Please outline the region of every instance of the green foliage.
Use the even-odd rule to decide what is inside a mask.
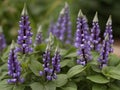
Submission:
[[[68,82],[68,79],[66,74],[59,74],[58,76],[57,74],[57,78],[58,79],[54,80],[54,82],[56,86],[56,87],[60,87],[64,85]]]
[[[87,79],[91,80],[93,82],[102,84],[110,82],[109,81],[109,80],[103,76],[101,75],[90,75],[92,76],[87,76]]]
[[[42,60],[42,56],[46,48],[46,44],[42,44],[34,48],[35,51],[31,54],[22,56],[23,55],[19,55],[18,59],[19,59],[22,65],[22,73],[21,77],[24,77],[25,81],[23,84],[9,84],[8,85],[7,80],[9,77],[7,74],[7,59],[9,51],[9,48],[5,50],[4,49],[5,56],[4,53],[1,57],[0,76],[0,90],[85,90],[85,88],[88,90],[119,90],[120,88],[119,86],[120,82],[120,71],[119,73],[120,65],[120,58],[114,55],[110,55],[108,65],[102,69],[100,69],[97,62],[97,58],[99,57],[99,54],[93,51],[92,50],[93,60],[89,62],[86,66],[79,65],[78,66],[76,62],[77,58],[76,53],[76,49],[72,46],[68,45],[67,47],[69,48],[64,48],[67,46],[61,46],[60,55],[61,53],[62,59],[60,63],[61,67],[61,71],[58,75],[57,73],[57,79],[52,81],[46,81],[44,77],[42,77],[39,75],[39,71],[43,70],[43,66],[42,65],[43,61]],[[54,45],[53,43],[51,56],[53,56],[55,49],[56,44]],[[58,40],[56,40],[55,43],[62,43]]]
[[[60,63],[61,67],[61,72],[57,74],[57,79],[52,81],[49,81],[45,80],[44,75],[43,77],[39,75],[39,71],[43,70],[43,68],[42,63],[43,65],[42,56],[43,54],[46,49],[47,44],[44,42],[38,46],[34,47],[34,52],[28,55],[19,55],[18,53],[18,58],[21,63],[22,69],[21,77],[24,77],[25,81],[24,83],[12,84],[8,84],[7,81],[9,77],[8,75],[7,62],[10,49],[8,45],[0,57],[0,90],[120,90],[120,58],[114,55],[110,55],[109,57],[108,66],[107,66],[102,69],[99,68],[97,58],[98,60],[99,54],[98,52],[92,51],[93,60],[90,61],[86,66],[78,65],[77,65],[76,61],[78,56],[77,55],[75,46],[62,44],[64,43],[60,41],[56,38],[55,38],[51,40],[55,43],[50,47],[52,47],[51,51],[51,58],[54,54],[55,48],[58,43],[59,43],[60,49],[61,58],[62,58]],[[95,11],[99,11],[100,17],[100,23],[101,25],[102,23],[102,29],[105,22],[104,18],[107,17],[105,13],[112,13],[114,18],[115,18],[113,22],[114,23],[116,23],[115,27],[114,35],[118,32],[119,14],[118,15],[119,7],[119,0],[117,3],[112,0],[105,1],[105,0],[98,1],[92,0],[93,1],[85,0],[66,0],[70,5],[72,17],[73,25],[73,30],[75,27],[75,19],[79,9],[84,9],[82,10],[86,12],[85,14],[91,13],[88,19],[91,22],[94,15]],[[43,25],[43,38],[48,37],[47,32],[48,26],[50,19],[54,16],[56,21],[59,13],[58,13],[63,5],[64,1],[65,0],[30,0],[26,1],[28,5],[28,11],[30,14],[30,21],[31,19],[34,35],[37,32],[37,24],[40,23]],[[12,38],[13,40],[15,36],[16,38],[18,28],[17,23],[15,23],[19,21],[18,16],[20,16],[20,10],[21,12],[23,6],[24,0],[3,0],[5,1],[0,1],[0,24],[2,24],[5,31],[4,30],[8,43],[10,43]],[[105,12],[102,8],[101,10],[101,7],[105,9]],[[34,41],[35,36],[34,36],[33,41]],[[104,21],[101,23],[101,20]],[[108,12],[106,12],[107,9]],[[10,30],[10,32],[7,31]],[[104,4],[105,6],[102,5]]]
[[[67,72],[68,79],[69,78],[70,78],[82,72],[82,71],[86,68],[81,65],[77,65],[73,67]]]
[[[39,89],[44,90],[56,90],[56,88],[54,84],[55,83],[52,83],[42,84],[38,82],[35,82],[33,83],[29,86],[33,89],[31,90],[41,90]]]
[[[93,84],[92,90],[107,90],[107,87],[104,85],[99,85],[95,84],[94,86]]]

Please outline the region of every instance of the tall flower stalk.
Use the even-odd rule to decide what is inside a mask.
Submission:
[[[68,4],[69,3],[65,3],[65,5],[63,9],[61,10],[58,20],[56,24],[56,30],[57,28],[56,32],[56,36],[62,41],[66,42],[68,44],[72,43],[71,42],[72,31],[71,26],[70,16],[70,12]]]
[[[60,71],[60,63],[61,57],[60,52],[57,46],[53,59],[52,57],[52,62],[53,70],[51,75],[52,79],[56,79],[57,78],[56,73],[59,73]]]
[[[104,35],[105,39],[103,41],[102,49],[100,53],[100,58],[99,56],[98,61],[101,69],[102,68],[105,66],[107,66],[108,62],[108,57],[111,52],[113,52],[113,50],[112,45],[114,41],[113,39],[112,30],[112,20],[110,15],[109,18],[106,24],[106,29]]]
[[[90,44],[90,37],[88,29],[87,19],[86,18],[83,14],[81,10],[80,10],[78,15],[77,22],[77,28],[75,40],[75,47],[78,48],[77,54],[81,57],[77,60],[77,62],[78,64],[85,65],[89,62],[88,61],[92,59],[91,52],[90,54],[91,49]]]
[[[71,39],[72,35],[72,31],[70,17],[70,12],[68,3],[66,1],[64,9],[64,19],[65,27],[65,31],[64,36],[67,36],[65,38],[65,42],[68,44],[72,43],[71,42],[72,37]]]
[[[109,53],[110,47],[109,48],[110,43],[109,42],[109,37],[108,39],[109,35],[108,33],[103,41],[102,49],[100,53],[100,57],[98,59],[99,64],[100,68],[104,68],[102,67],[107,66]]]
[[[51,34],[50,34],[48,43],[45,53],[43,55],[43,66],[44,70],[39,72],[40,76],[44,76],[45,78],[45,80],[52,80],[57,78],[57,77],[56,73],[60,72],[60,63],[61,57],[58,47],[57,47],[54,55],[51,59],[51,51],[53,43],[52,39],[53,41],[53,38]]]
[[[38,31],[37,32],[35,41],[34,46],[40,45],[42,42],[42,29],[41,31],[42,27],[41,24],[38,28]]]
[[[17,60],[17,56],[15,47],[14,42],[12,42],[9,55],[8,60],[8,75],[12,78],[8,79],[8,83],[15,83],[13,84],[18,83],[22,83],[23,82],[23,78],[19,77],[21,76],[21,67],[19,61]]]
[[[91,40],[93,47],[92,45],[93,50],[95,50],[99,52],[100,52],[101,45],[100,42],[101,39],[99,35],[100,35],[100,29],[98,21],[98,16],[97,11],[96,13],[93,20],[91,32]]]
[[[3,32],[1,25],[0,28],[0,55],[6,46],[6,42]]]
[[[53,21],[53,19],[50,23],[49,27],[48,34],[52,33],[55,37],[57,33],[56,27],[56,25]]]
[[[51,76],[50,76],[52,73],[52,69],[50,69],[50,49],[48,45],[45,52],[43,55],[43,66],[44,70],[39,72],[40,76],[44,75],[47,80],[51,80]]]
[[[106,29],[104,34],[104,38],[108,33],[109,38],[108,36],[109,48],[110,48],[109,51],[110,53],[114,51],[113,50],[112,46],[114,42],[112,32],[112,22],[111,15],[110,15],[106,24]]]
[[[53,44],[53,37],[51,33],[50,33],[48,41],[48,43],[45,53],[43,55],[43,66],[44,70],[39,72],[40,76],[44,76],[45,78],[45,80],[52,80],[52,79],[51,75],[53,71],[50,67],[51,59],[50,55],[51,53],[51,48]]]
[[[22,53],[23,54],[28,54],[32,52],[33,50],[31,46],[32,42],[32,39],[31,38],[33,34],[31,31],[30,23],[29,18],[27,11],[26,6],[24,6],[21,16],[21,19],[19,23],[20,30],[18,32],[18,38],[17,42],[19,46],[17,47],[17,51]]]
[[[56,34],[55,32],[56,37],[58,37],[62,42],[64,39],[64,34],[65,30],[64,19],[64,8],[63,8],[60,13],[56,24]]]

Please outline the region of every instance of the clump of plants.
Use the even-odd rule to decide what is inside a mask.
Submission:
[[[69,6],[66,2],[65,5],[61,11],[59,15],[58,19],[56,23],[51,22],[48,32],[49,33],[48,38],[45,39],[42,34],[43,30],[42,31],[42,26],[39,26],[36,36],[35,40],[32,40],[33,32],[32,34],[32,29],[30,25],[29,16],[26,6],[24,6],[19,23],[18,37],[16,41],[12,41],[11,45],[6,45],[5,37],[2,31],[2,28],[0,28],[0,90],[120,90],[120,71],[119,73],[120,65],[120,58],[112,54],[113,50],[112,46],[114,42],[112,32],[112,20],[110,15],[107,22],[105,28],[104,39],[102,40],[100,36],[100,29],[97,11],[92,21],[92,27],[89,27],[87,17],[83,14],[81,10],[79,11],[76,22],[76,29],[75,36],[72,36],[72,24],[70,18],[70,11]]]

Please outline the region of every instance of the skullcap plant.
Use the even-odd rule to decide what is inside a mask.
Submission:
[[[18,37],[17,42],[19,46],[17,47],[17,51],[22,53],[23,54],[28,54],[32,52],[33,52],[33,50],[31,46],[32,44],[32,39],[31,38],[33,34],[31,31],[30,23],[29,18],[26,7],[26,6],[25,4],[21,15],[21,19],[19,23],[20,30],[18,30]]]

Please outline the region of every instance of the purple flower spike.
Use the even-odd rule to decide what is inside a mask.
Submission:
[[[26,6],[24,6],[21,17],[21,21],[19,23],[20,30],[18,32],[18,38],[17,42],[19,46],[18,48],[17,46],[17,51],[22,53],[23,54],[28,54],[32,52],[34,50],[31,48],[32,40],[31,38],[33,34],[31,31],[30,22],[29,21],[29,17],[27,13]]]
[[[66,1],[64,9],[64,17],[65,31],[64,36],[66,36],[65,39],[66,43],[69,44],[71,43],[72,31],[70,17],[70,12],[68,3]]]
[[[77,60],[77,63],[82,65],[86,65],[88,61],[92,59],[91,52],[90,54],[91,49],[90,44],[90,36],[88,32],[88,26],[86,17],[84,16],[81,10],[80,10],[78,15],[77,22],[77,28],[75,40],[75,47],[78,48],[77,54],[80,56],[80,59]]]
[[[36,37],[34,46],[40,45],[42,42],[42,29],[41,31],[42,27],[41,24],[38,29]]]
[[[106,24],[106,29],[104,35],[105,38],[108,33],[109,38],[108,36],[109,44],[109,49],[110,47],[109,51],[110,53],[114,51],[113,50],[112,46],[114,42],[112,32],[112,20],[110,15],[109,18]]]
[[[49,29],[49,33],[47,34],[50,34],[50,31],[55,37],[57,32],[55,23],[52,21],[50,23]]]
[[[57,78],[56,73],[60,72],[60,64],[61,56],[59,52],[58,48],[57,46],[54,57],[52,58],[52,62],[53,70],[52,75],[51,75],[53,79],[56,79]]]
[[[12,42],[10,51],[8,59],[8,75],[11,76],[11,79],[8,79],[8,83],[22,83],[24,81],[23,78],[20,77],[21,73],[21,67],[19,61],[17,60],[17,56],[14,44],[14,42]]]
[[[70,18],[69,7],[67,3],[65,3],[65,7],[61,10],[58,20],[56,24],[56,28],[55,32],[56,30],[55,34],[56,32],[56,37],[57,37],[62,41],[64,41],[68,44],[72,43],[71,42],[71,38],[72,34],[70,33],[72,33],[71,24]]]
[[[55,34],[56,38],[57,36],[62,42],[64,39],[64,34],[65,30],[64,17],[64,8],[63,8],[60,13],[58,20],[56,24],[56,29],[57,27]]]
[[[102,67],[107,66],[109,53],[110,48],[109,45],[110,45],[109,40],[109,35],[108,33],[103,41],[102,49],[100,53],[100,57],[98,59],[99,64],[100,68],[104,68]]]
[[[0,54],[6,46],[6,42],[2,29],[1,25],[0,28]]]
[[[40,76],[43,76],[43,74],[48,81],[50,79],[49,75],[50,76],[52,72],[52,70],[50,68],[50,49],[49,45],[48,45],[44,54],[43,55],[43,61],[44,65],[43,63],[44,71],[41,71],[39,72]],[[49,76],[49,79],[48,78]]]
[[[101,45],[100,42],[101,38],[99,37],[100,33],[100,29],[98,21],[98,16],[97,11],[93,20],[91,32],[91,41],[93,46],[92,47],[93,49],[99,52],[100,52]]]

